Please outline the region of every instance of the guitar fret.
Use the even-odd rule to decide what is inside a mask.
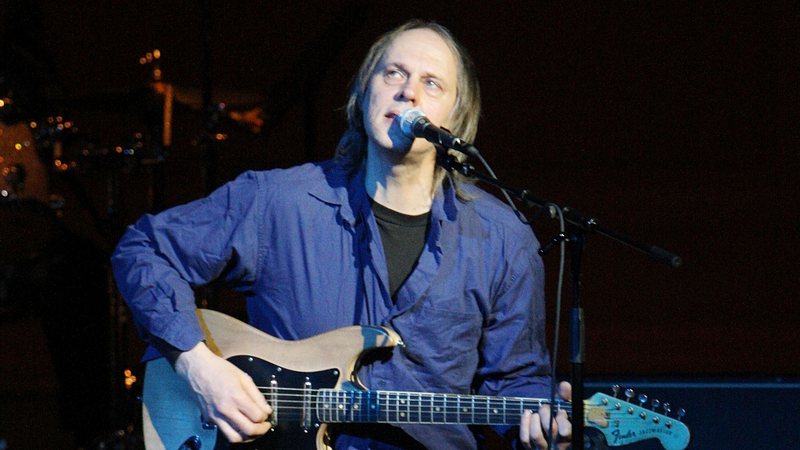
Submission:
[[[434,396],[434,413],[435,415],[434,422],[439,423],[446,423],[446,396],[442,395],[437,395],[439,396]]]
[[[379,422],[380,420],[381,406],[379,402],[379,393],[375,392],[375,398],[371,400],[370,406],[370,410],[372,415],[372,420],[370,421]]]
[[[388,400],[387,405],[387,416],[391,419],[387,419],[387,421],[397,422],[396,417],[397,413],[397,409],[398,399],[396,393],[389,393],[387,400]],[[392,414],[394,414],[394,418],[392,418]]]
[[[370,391],[364,392],[359,392],[358,397],[358,422],[369,422],[371,418],[370,399]]]
[[[357,415],[359,410],[359,406],[357,402],[357,398],[358,394],[356,391],[351,390],[348,391],[348,395],[346,407],[346,410],[349,415],[348,421],[352,423],[357,421]]]
[[[407,417],[408,407],[408,393],[398,393],[398,399],[397,403],[398,407],[397,412],[398,422],[405,421]]]
[[[349,390],[351,391],[347,391],[346,402],[344,406],[346,419],[349,422],[355,422],[355,414],[357,410],[357,407],[355,403],[355,391]]]
[[[364,392],[358,392],[358,414],[359,422],[370,422],[372,417],[371,401],[371,393],[368,391]]]
[[[346,406],[346,409],[349,414],[349,422],[362,422],[361,409],[362,393],[357,391],[350,390],[348,393],[348,402]]]
[[[423,399],[426,395],[422,393],[419,393],[417,399],[417,421],[421,423],[427,423],[429,422],[425,420],[423,409]]]
[[[385,402],[384,407],[386,413],[386,417],[385,421],[387,422],[391,422],[391,416],[390,418],[391,411],[392,409],[390,404],[391,398],[391,394],[389,393],[384,393],[384,398]]]
[[[347,404],[348,391],[341,391],[338,397],[337,408],[337,416],[340,422],[348,422],[348,415],[346,406]]]
[[[476,407],[475,400],[476,400],[475,396],[470,396],[470,404],[469,408],[470,416],[470,420],[471,424],[476,422],[475,415],[476,411]]]
[[[419,402],[420,398],[419,393],[408,393],[408,413],[406,419],[407,422],[418,423],[420,418],[421,411]]]
[[[334,397],[333,401],[331,405],[332,411],[331,409],[332,416],[333,414],[332,420],[336,422],[340,422],[339,411],[339,410],[338,406],[340,401],[341,391],[336,391],[334,395]]]
[[[487,405],[489,410],[487,414],[489,424],[495,424],[504,423],[503,420],[505,416],[505,407],[503,399],[496,399],[491,397],[487,397]]]
[[[347,422],[352,422],[354,413],[353,404],[354,397],[353,396],[353,391],[347,390],[343,396],[343,401],[342,405],[344,418],[342,419]]]
[[[428,400],[428,404],[427,408],[423,408],[428,410],[427,411],[427,415],[425,418],[421,417],[422,420],[426,423],[434,423],[433,418],[433,394],[429,393],[427,395]],[[421,405],[421,410],[423,409]],[[426,419],[428,420],[423,420]]]
[[[389,413],[390,415],[390,405],[389,407],[390,395],[384,391],[383,395],[384,399],[384,410],[386,414],[385,422],[390,422],[390,418]]]
[[[470,409],[472,409],[472,411],[470,411],[472,414],[472,423],[475,423],[475,397],[472,397],[471,400],[472,400],[470,403]]]
[[[394,397],[394,421],[399,423],[400,419],[400,394],[395,392]]]
[[[415,404],[414,399],[415,394],[411,393],[406,393],[406,404],[405,419],[408,423],[408,421],[412,421],[412,416],[413,418]]]

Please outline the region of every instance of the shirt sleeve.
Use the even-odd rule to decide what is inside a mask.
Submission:
[[[514,396],[540,398],[549,398],[551,385],[549,352],[546,347],[544,288],[544,272],[543,263],[537,252],[539,245],[531,231],[525,229],[524,239],[506,239],[506,250],[509,257],[505,262],[503,280],[484,329],[480,348],[482,364],[478,369],[478,394],[494,396]],[[494,427],[502,437],[511,427]]]
[[[189,350],[204,337],[197,318],[193,288],[219,278],[244,290],[254,282],[258,260],[258,223],[254,218],[258,209],[258,179],[255,173],[248,172],[217,190],[206,198],[169,209],[157,215],[146,215],[127,229],[118,244],[111,258],[113,272],[118,289],[128,304],[145,341],[165,343],[181,351]]]

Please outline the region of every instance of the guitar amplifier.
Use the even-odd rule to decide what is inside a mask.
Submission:
[[[631,403],[639,404],[639,396],[643,394],[647,396],[644,406],[650,408],[655,399],[662,405],[655,411],[664,414],[664,403],[669,403],[671,411],[670,416],[675,418],[679,407],[687,411],[682,420],[692,433],[688,449],[706,450],[745,449],[800,449],[800,380],[787,381],[778,379],[755,381],[703,380],[674,380],[632,379],[609,381],[593,378],[585,382],[585,393],[587,397],[595,392],[612,393],[611,385],[617,384],[623,387],[618,396],[625,400],[624,390],[631,387],[634,391]],[[624,446],[612,447],[626,450],[663,449],[657,441],[651,439]],[[589,435],[595,430],[586,429],[587,443],[598,438]]]

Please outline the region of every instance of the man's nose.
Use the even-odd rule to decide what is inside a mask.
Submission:
[[[419,87],[419,82],[415,82],[413,79],[408,79],[402,86],[400,91],[398,94],[399,99],[411,102],[412,105],[416,105],[418,98],[417,94]]]

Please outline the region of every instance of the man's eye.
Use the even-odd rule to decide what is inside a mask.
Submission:
[[[387,70],[384,74],[384,79],[391,82],[396,82],[401,81],[405,78],[403,73],[401,71],[392,69],[393,70]]]
[[[437,81],[433,80],[426,80],[425,82],[426,86],[430,87],[431,88],[441,89],[441,86]]]
[[[441,84],[437,80],[433,79],[428,79],[424,81],[425,89],[433,94],[441,94],[444,90]]]

